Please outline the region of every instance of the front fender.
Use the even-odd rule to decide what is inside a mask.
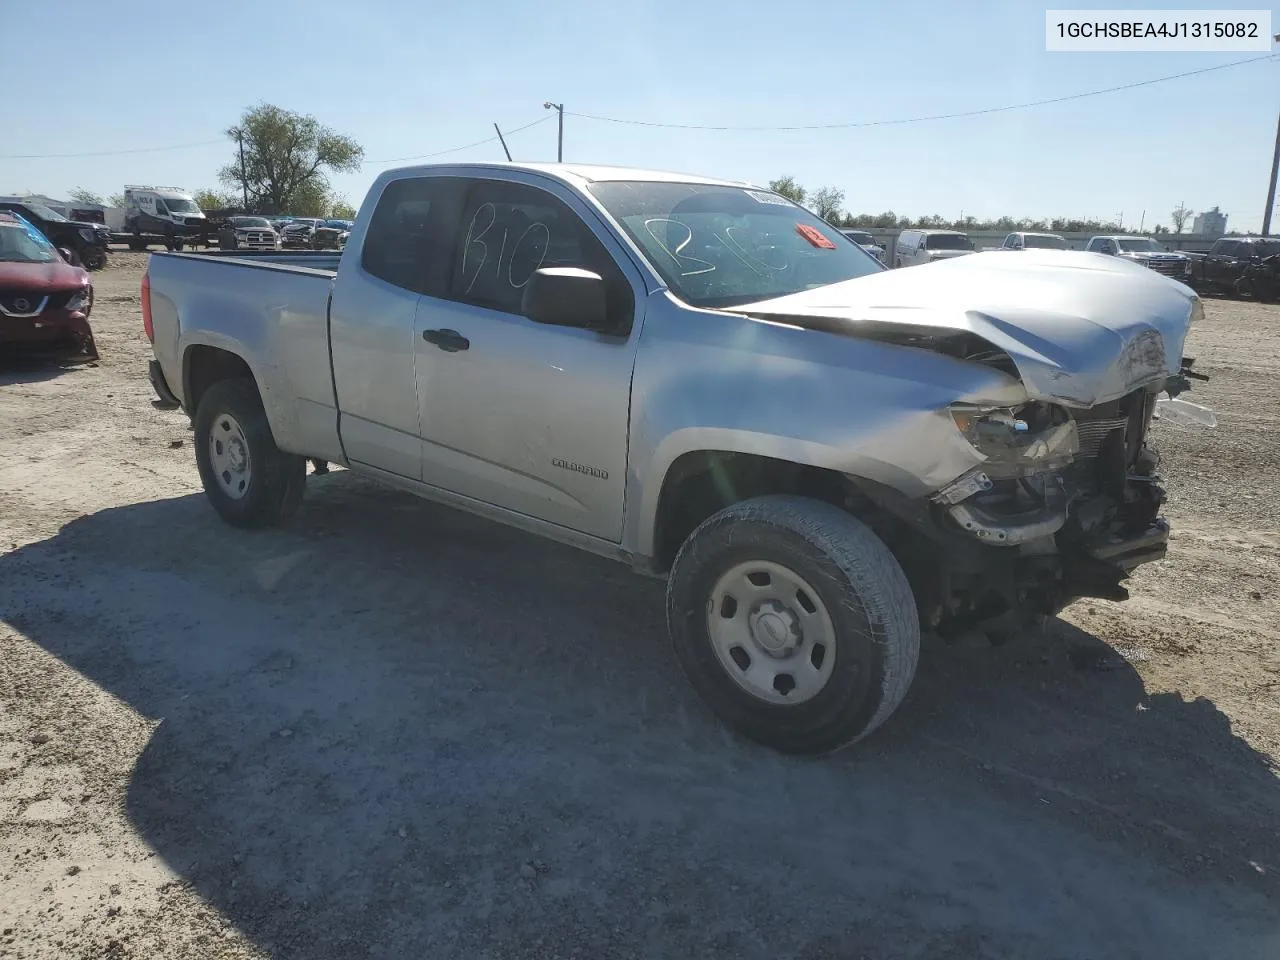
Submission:
[[[880,483],[912,498],[929,495],[983,460],[962,437],[946,409],[952,402],[980,400],[1011,406],[1027,398],[1021,383],[999,371],[920,349],[884,344],[732,316],[657,311],[647,317],[634,379],[624,548],[641,558],[653,556],[657,515],[664,482],[673,463],[684,454],[705,450],[750,454],[837,471]]]

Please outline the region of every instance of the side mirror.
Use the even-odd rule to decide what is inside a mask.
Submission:
[[[78,255],[71,249],[63,247],[57,248],[59,253],[65,261],[74,266],[81,266],[81,261]]]
[[[606,283],[600,275],[591,271],[574,267],[545,267],[536,270],[525,286],[522,297],[522,313],[536,323],[605,331],[608,327]]]

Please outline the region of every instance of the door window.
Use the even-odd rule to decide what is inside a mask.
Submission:
[[[474,180],[457,229],[448,298],[520,315],[524,289],[537,269],[545,267],[580,267],[600,274],[607,281],[609,318],[619,321],[615,329],[628,329],[634,308],[632,289],[611,255],[576,213],[557,197],[538,188],[506,181]]]
[[[383,190],[370,221],[362,251],[362,267],[368,273],[393,285],[418,293],[437,292],[447,256],[447,247],[440,237],[439,225],[446,217],[446,207],[455,206],[462,182],[456,178],[420,177],[393,181]]]

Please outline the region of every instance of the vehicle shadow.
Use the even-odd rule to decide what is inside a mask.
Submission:
[[[34,383],[50,380],[87,366],[86,362],[66,363],[54,359],[6,356],[0,345],[0,387]]]
[[[126,811],[138,831],[200,895],[272,956],[310,958],[684,956],[766,957],[1273,956],[1280,930],[1274,869],[1280,864],[1280,791],[1268,760],[1232,734],[1228,718],[1211,703],[1148,693],[1130,664],[1102,673],[1071,668],[1098,639],[1059,624],[1050,635],[997,651],[928,650],[909,700],[883,730],[850,752],[819,760],[790,759],[735,739],[707,714],[683,680],[664,640],[662,585],[609,563],[338,473],[310,478],[307,503],[290,529],[250,534],[221,526],[200,495],[111,509],[71,522],[56,536],[0,556],[0,616],[49,652],[159,724],[130,778]]]

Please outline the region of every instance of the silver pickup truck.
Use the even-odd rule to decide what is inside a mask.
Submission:
[[[1157,455],[1145,442],[1158,395],[1188,386],[1181,348],[1202,304],[1187,286],[1122,259],[1059,251],[976,255],[890,272],[842,233],[784,198],[747,184],[628,169],[553,164],[421,166],[382,173],[372,186],[341,256],[153,254],[143,285],[143,324],[155,348],[150,377],[161,397],[194,418],[196,460],[209,501],[227,522],[248,528],[283,522],[303,497],[307,459],[331,461],[423,496],[623,561],[667,580],[668,627],[682,668],[714,712],[745,735],[785,751],[818,753],[848,745],[879,726],[902,701],[916,670],[922,628],[945,635],[980,627],[1003,637],[1083,596],[1123,599],[1128,571],[1166,551]]]

